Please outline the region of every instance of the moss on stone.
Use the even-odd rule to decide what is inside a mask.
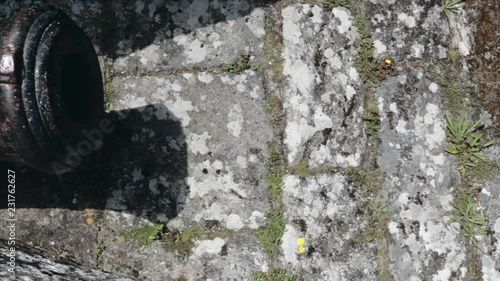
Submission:
[[[271,258],[276,258],[281,252],[281,247],[280,249],[283,234],[285,229],[285,224],[286,224],[283,212],[277,209],[274,209],[268,214],[267,219],[267,223],[265,227],[259,229],[258,233],[258,237],[263,246],[265,250],[267,255]]]
[[[224,65],[222,66],[222,70],[228,72],[236,74],[242,73],[244,71],[251,68],[250,61],[250,55],[248,54],[242,54],[230,64]]]
[[[124,239],[129,240],[137,241],[141,246],[149,246],[153,241],[158,240],[162,238],[162,234],[163,224],[157,224],[155,225],[147,225],[137,229],[126,231],[121,234]]]
[[[221,238],[226,238],[234,234],[234,232],[230,230],[226,229],[213,228],[207,227],[191,226],[181,231],[175,230],[167,231],[163,236],[163,240],[167,249],[173,251],[177,251],[182,254],[186,255],[190,253],[194,245],[194,241],[197,239],[214,239],[218,237]]]
[[[254,272],[254,276],[257,281],[294,281],[298,280],[297,276],[289,272],[285,269],[281,268],[274,268],[276,269],[272,269],[267,272]]]

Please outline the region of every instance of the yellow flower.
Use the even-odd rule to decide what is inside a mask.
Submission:
[[[305,239],[301,237],[297,239],[297,243],[298,245],[303,246],[305,243]]]
[[[304,248],[306,247],[300,246],[298,250],[300,252],[298,253],[302,253],[301,254],[305,252],[306,249]]]
[[[384,60],[385,63],[389,65],[390,64],[392,63],[391,59],[388,58]]]
[[[87,217],[86,219],[86,223],[89,225],[91,225],[94,221],[95,220],[91,217]]]

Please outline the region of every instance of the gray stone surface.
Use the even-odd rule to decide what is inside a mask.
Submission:
[[[3,280],[21,280],[25,281],[36,280],[67,280],[90,281],[94,280],[99,281],[131,281],[132,279],[122,277],[98,270],[80,266],[69,260],[62,260],[54,261],[53,257],[47,257],[41,252],[31,248],[20,246],[17,247],[15,256],[16,258],[16,276],[12,275],[9,271],[8,261],[10,263],[9,251],[10,247],[4,240],[0,240],[0,246],[2,253],[0,256],[0,278]]]
[[[500,265],[498,242],[500,238],[500,217],[498,216],[500,209],[499,199],[500,197],[500,191],[498,188],[500,185],[500,178],[497,174],[494,178],[487,180],[485,183],[481,184],[481,207],[484,208],[484,212],[489,220],[489,226],[491,229],[491,235],[488,237],[479,237],[481,240],[481,245],[484,250],[481,257],[483,278],[485,280],[498,280],[500,277],[500,273],[499,269]]]
[[[390,280],[470,280],[467,261],[471,255],[457,223],[449,223],[456,189],[461,182],[455,158],[443,151],[447,145],[442,90],[437,81],[422,67],[446,58],[451,46],[457,46],[463,63],[462,76],[468,77],[467,59],[474,55],[473,26],[461,8],[449,23],[439,0],[352,0],[356,13],[345,7],[329,7],[320,1],[195,0],[47,1],[62,8],[82,27],[95,44],[106,78],[107,108],[115,130],[106,138],[106,146],[94,155],[96,162],[84,164],[61,179],[18,166],[17,241],[52,254],[35,266],[26,262],[17,272],[32,277],[55,272],[73,280],[91,280],[87,274],[97,275],[93,280],[112,280],[103,270],[137,280],[254,280],[254,273],[283,269],[296,275],[298,280],[374,280],[387,268]],[[498,176],[474,185],[482,190],[478,209],[489,217],[490,235],[480,238],[480,272],[484,280],[500,280],[497,243],[500,237]],[[365,34],[357,29],[362,16],[371,23],[367,30],[373,40],[376,59],[391,58],[393,74],[374,86],[372,98],[354,63],[361,51],[360,41]],[[147,245],[125,237],[124,232],[160,223],[166,235],[195,228],[216,229],[215,235],[197,237],[185,252],[169,245],[164,237]],[[269,225],[266,216],[273,208],[284,212],[285,232],[278,242],[282,252],[276,257],[268,257],[258,235],[259,228]],[[283,196],[272,202],[267,193],[271,143],[283,150]],[[364,239],[370,229],[370,206],[381,200],[388,205],[387,237]],[[377,136],[366,137],[364,114],[367,100],[374,99],[380,112],[381,128]],[[375,173],[380,169],[383,179],[380,194],[368,194],[366,185],[349,178],[355,170]],[[233,63],[242,54],[249,54],[252,68],[239,73],[229,73],[223,66]],[[0,16],[6,16],[33,2],[8,0],[0,3]],[[484,153],[498,162],[498,143]],[[297,238],[305,238],[305,252],[300,254]],[[78,263],[55,265],[55,257]],[[0,228],[0,238],[9,236],[8,229]],[[270,102],[281,103],[269,112]],[[301,172],[298,168],[306,162],[307,170]],[[83,266],[101,268],[78,271]],[[0,216],[5,217],[8,210],[0,209]],[[20,254],[19,261],[29,258]]]
[[[380,134],[381,142],[379,162],[385,174],[384,192],[390,203],[389,207],[396,213],[387,224],[393,240],[389,247],[389,254],[394,277],[398,280],[450,280],[448,279],[460,280],[464,279],[465,257],[463,246],[458,237],[458,224],[449,222],[454,188],[459,180],[459,176],[453,163],[453,158],[444,152],[446,135],[443,114],[440,104],[437,85],[423,77],[421,72],[407,70],[403,76],[391,78],[385,81],[376,89],[375,94],[381,114],[381,127]]]
[[[282,244],[283,252],[283,263],[292,268],[303,268],[303,279],[308,280],[374,280],[377,274],[377,248],[375,243],[365,242],[363,236],[367,232],[368,222],[366,215],[358,214],[364,203],[356,192],[356,187],[349,183],[345,174],[338,173],[313,176],[301,180],[298,176],[289,175],[284,178],[284,200],[287,210],[285,214],[287,222]],[[299,253],[297,241],[298,238],[305,238],[306,253]]]
[[[450,44],[449,27],[443,8],[438,1],[415,1],[405,0],[401,1],[387,0],[372,0],[369,4],[369,11],[371,22],[373,26],[373,36],[375,51],[375,55],[382,58],[386,56],[392,57],[400,61],[402,60],[438,58],[446,58],[448,48]],[[464,52],[470,52],[470,41],[468,44],[464,43]]]
[[[363,93],[360,89],[360,79],[357,71],[353,66],[353,56],[357,51],[355,44],[358,35],[350,12],[341,6],[327,11],[317,5],[296,5],[283,8],[283,50],[285,83],[284,94],[284,106],[286,113],[285,143],[288,151],[287,160],[293,164],[306,159],[312,168],[320,165],[349,166],[359,166],[365,144],[363,129]]]
[[[115,209],[115,204],[125,206],[123,195],[127,194],[127,190],[141,187],[151,189],[153,194],[159,195],[163,189],[171,189],[178,184],[177,217],[172,223],[181,228],[193,221],[199,223],[205,220],[217,220],[227,229],[238,230],[246,226],[253,229],[263,225],[263,218],[268,208],[265,186],[261,180],[265,171],[263,163],[266,154],[256,152],[266,150],[272,134],[262,105],[264,96],[261,75],[253,71],[248,71],[239,75],[200,73],[187,73],[177,76],[144,77],[136,78],[131,77],[115,78],[111,86],[118,96],[110,106],[110,110],[121,111],[131,108],[139,108],[143,120],[164,120],[171,119],[178,120],[183,132],[182,140],[172,138],[167,132],[161,132],[161,128],[142,128],[132,135],[130,141],[134,143],[151,143],[150,138],[155,138],[158,134],[165,135],[161,146],[154,147],[157,157],[169,158],[169,152],[185,147],[186,161],[186,178],[175,181],[169,179],[169,174],[158,174],[158,178],[144,177],[139,166],[132,161],[128,171],[129,175],[122,177],[126,184],[120,182],[112,192],[117,195],[108,199],[107,209]],[[156,215],[159,222],[167,223],[167,217],[161,217],[164,210]],[[145,207],[151,212],[150,205]]]

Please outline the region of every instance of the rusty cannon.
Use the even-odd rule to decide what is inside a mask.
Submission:
[[[30,5],[12,16],[0,22],[0,161],[21,163],[47,173],[58,174],[71,170],[78,163],[70,159],[75,158],[74,151],[80,149],[83,156],[102,144],[102,132],[91,131],[103,126],[102,119],[104,112],[104,98],[102,76],[97,56],[91,41],[80,28],[62,11],[47,5]],[[90,139],[92,144],[89,151],[88,142],[81,142]]]

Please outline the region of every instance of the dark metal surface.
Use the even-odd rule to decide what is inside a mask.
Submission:
[[[104,103],[102,79],[98,59],[92,44],[84,33],[67,15],[51,6],[33,5],[24,9],[12,17],[0,22],[0,157],[0,161],[18,162],[48,173],[63,172],[70,170],[70,165],[66,165],[65,160],[68,154],[68,147],[74,147],[86,137],[82,135],[84,129],[90,130],[98,127],[98,123],[104,112]],[[57,172],[53,168],[53,162],[59,163]]]

